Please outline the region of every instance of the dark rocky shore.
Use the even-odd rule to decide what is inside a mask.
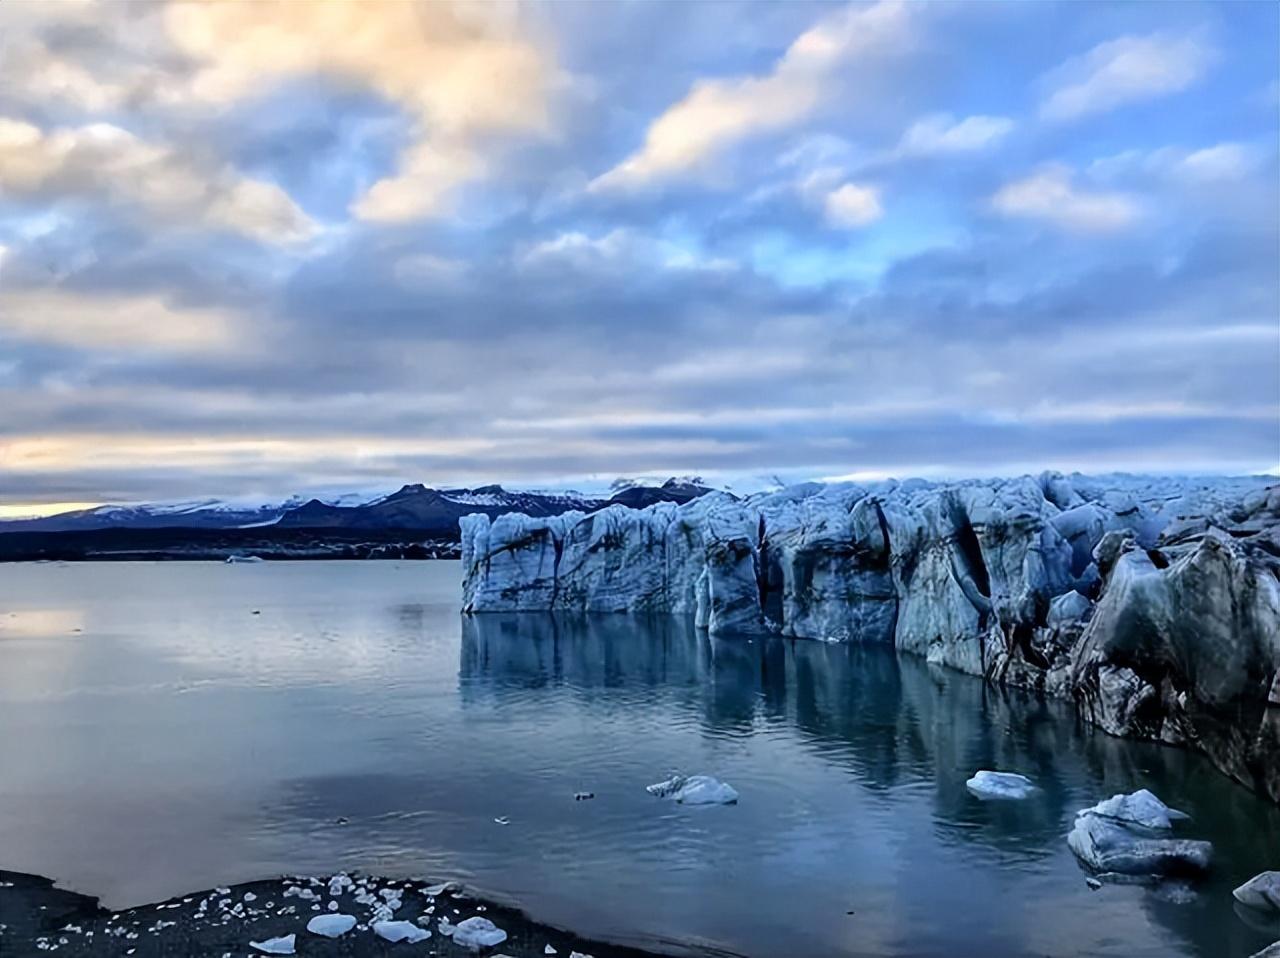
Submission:
[[[95,898],[55,887],[51,879],[0,870],[0,955],[10,958],[56,953],[73,956],[121,956],[125,958],[158,958],[162,956],[252,956],[269,953],[251,945],[294,934],[293,953],[318,956],[367,956],[402,955],[537,958],[653,958],[662,953],[590,941],[531,920],[517,909],[476,898],[454,882],[437,885],[418,880],[385,880],[367,876],[299,877],[243,883],[113,912],[102,908]],[[453,926],[476,916],[489,920],[507,936],[500,944],[476,949],[453,942]],[[393,943],[377,935],[370,924],[379,920],[408,923],[431,934],[422,941]],[[353,916],[357,925],[336,939],[309,932],[306,926],[314,917],[335,914]],[[673,944],[667,955],[707,954]]]

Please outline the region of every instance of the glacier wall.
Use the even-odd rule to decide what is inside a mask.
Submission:
[[[931,483],[922,481],[802,486],[741,499],[715,492],[682,505],[663,503],[638,511],[621,506],[544,518],[472,515],[461,520],[465,612],[560,611],[689,615],[714,634],[775,632],[798,638],[885,643],[962,671],[1075,699],[1083,716],[1110,733],[1197,747],[1234,778],[1280,800],[1280,489],[1261,478],[1207,479],[1044,475],[1007,480]]]

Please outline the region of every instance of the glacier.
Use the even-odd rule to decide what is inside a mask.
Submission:
[[[795,638],[882,643],[997,683],[1031,688],[1075,700],[1082,716],[1109,733],[1198,748],[1235,779],[1280,802],[1280,487],[1274,477],[1089,476],[1048,472],[1010,479],[933,482],[922,480],[802,485],[741,498],[717,491],[681,504],[666,501],[638,510],[618,504],[589,514],[466,516],[461,519],[464,612],[572,612],[686,615],[714,634],[776,633]]]

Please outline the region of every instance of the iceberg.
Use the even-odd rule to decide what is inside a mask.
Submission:
[[[468,515],[460,520],[464,613],[529,612],[667,614],[686,616],[712,634],[758,635],[883,644],[1001,684],[1030,688],[1074,700],[1082,716],[1108,733],[1198,748],[1230,776],[1280,801],[1280,724],[1266,714],[1268,696],[1280,700],[1280,491],[1274,478],[1091,476],[1047,472],[1037,476],[935,483],[920,480],[802,485],[741,498],[722,492],[635,509],[615,504],[591,513]]]

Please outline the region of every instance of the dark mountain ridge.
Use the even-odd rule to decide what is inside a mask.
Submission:
[[[492,518],[514,511],[541,518],[570,511],[593,512],[615,503],[638,509],[662,501],[682,503],[712,490],[694,480],[672,479],[660,486],[628,486],[607,499],[576,494],[509,491],[498,485],[437,490],[419,483],[404,485],[394,493],[355,505],[340,505],[316,499],[245,508],[211,500],[174,505],[105,506],[36,519],[0,521],[0,561],[43,559],[207,559],[249,554],[273,558],[422,558],[454,556],[460,517],[481,512]]]

